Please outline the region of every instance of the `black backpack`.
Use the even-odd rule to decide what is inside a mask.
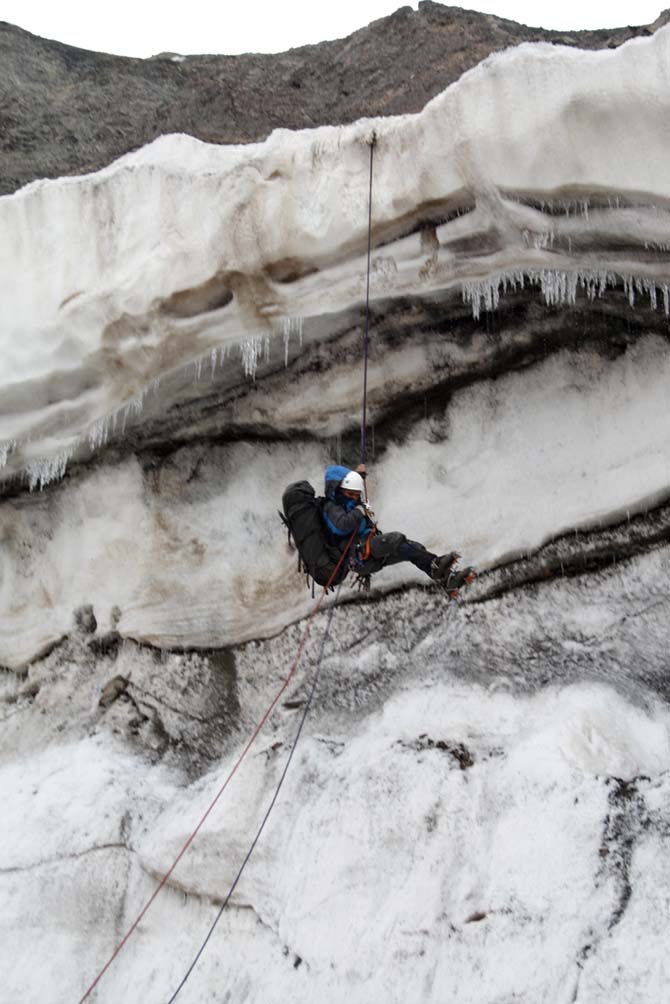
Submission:
[[[339,549],[328,541],[322,516],[323,498],[316,497],[312,486],[307,480],[289,484],[282,497],[283,514],[282,519],[294,540],[306,572],[321,586],[336,585],[346,577],[348,570],[348,559],[344,557],[335,575],[332,574],[340,561],[342,553]]]

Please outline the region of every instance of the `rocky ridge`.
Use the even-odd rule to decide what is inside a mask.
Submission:
[[[670,19],[665,10],[652,25],[577,32],[542,30],[474,11],[423,0],[416,11],[406,6],[345,38],[273,54],[158,56],[143,60],[92,52],[35,36],[6,22],[0,22],[0,195],[11,192],[33,180],[97,170],[122,155],[168,133],[183,132],[210,143],[245,143],[263,140],[276,128],[299,129],[352,122],[359,118],[420,111],[429,100],[493,52],[524,42],[542,41],[588,49],[615,47],[635,36],[649,34]]]

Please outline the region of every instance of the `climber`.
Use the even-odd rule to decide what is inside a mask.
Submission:
[[[329,541],[341,550],[347,546],[353,532],[358,530],[352,545],[349,568],[361,577],[366,577],[379,571],[386,566],[406,561],[410,562],[434,580],[443,584],[453,596],[462,585],[471,583],[475,576],[474,568],[456,570],[455,566],[461,555],[454,551],[439,556],[429,551],[420,543],[410,540],[400,532],[380,533],[374,521],[374,514],[365,497],[366,465],[359,465],[355,471],[341,466],[329,466],[325,473],[325,498],[322,513]]]

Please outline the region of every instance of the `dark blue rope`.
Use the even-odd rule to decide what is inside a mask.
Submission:
[[[363,403],[362,410],[361,441],[361,463],[366,464],[367,444],[366,435],[367,385],[369,330],[369,312],[371,257],[372,200],[373,168],[373,157],[376,140],[376,134],[374,134],[370,143],[369,197],[368,230],[367,261],[366,299],[365,318],[364,347]]]

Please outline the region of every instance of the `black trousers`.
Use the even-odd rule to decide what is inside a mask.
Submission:
[[[358,549],[354,557],[353,570],[361,575],[371,575],[390,565],[406,561],[410,562],[422,571],[429,575],[432,561],[437,556],[425,548],[421,543],[410,540],[403,534],[399,532],[391,532],[380,534],[375,534],[370,540],[370,557],[363,561]]]

